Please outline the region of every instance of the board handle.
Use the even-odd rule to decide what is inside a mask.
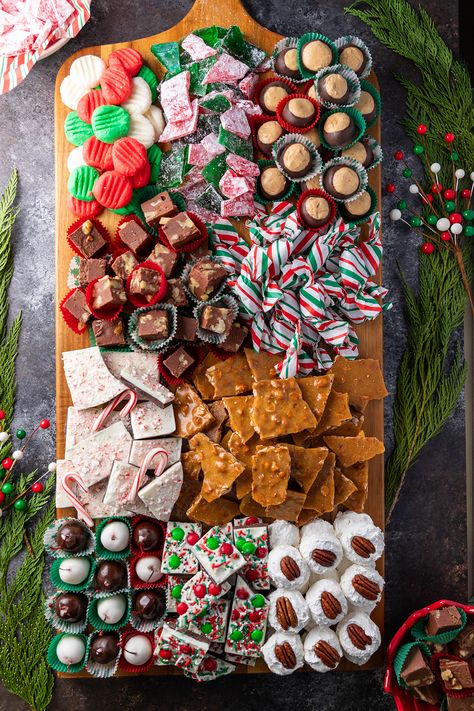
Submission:
[[[186,15],[178,24],[188,25],[195,28],[216,25],[227,27],[233,24],[237,24],[243,29],[253,26],[265,30],[249,13],[243,4],[241,0],[195,0],[195,1]]]

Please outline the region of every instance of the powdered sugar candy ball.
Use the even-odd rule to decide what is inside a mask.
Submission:
[[[271,672],[281,675],[288,675],[292,673],[303,666],[304,660],[304,656],[303,645],[300,636],[296,634],[277,632],[268,639],[262,648],[262,654],[267,665]]]
[[[287,589],[299,590],[305,587],[309,579],[310,572],[308,567],[297,548],[287,545],[279,545],[270,551],[268,559],[268,569],[270,577],[275,586]]]
[[[279,545],[288,545],[298,547],[300,540],[300,534],[297,526],[284,520],[276,520],[270,524],[268,528],[269,532],[270,546],[271,549]]]
[[[276,631],[297,633],[303,629],[308,623],[310,619],[310,614],[308,606],[303,596],[299,591],[293,590],[277,589],[271,593],[268,599],[270,603],[269,616],[269,623]]]
[[[384,580],[374,568],[354,564],[345,571],[340,580],[341,588],[349,602],[355,607],[361,609],[369,614],[374,610],[381,598],[384,585]]]
[[[340,541],[336,538],[332,524],[326,521],[320,520],[316,520],[304,526],[301,532],[300,550],[310,569],[314,573],[321,575],[325,575],[328,571],[333,570],[340,564],[343,556],[343,550]]]
[[[323,673],[335,670],[339,664],[343,654],[338,637],[334,631],[328,627],[322,626],[316,626],[309,631],[304,640],[304,654],[305,662],[313,669],[318,672]]]
[[[334,525],[335,534],[341,543],[346,557],[353,562],[362,565],[371,565],[380,558],[384,550],[384,536],[382,530],[375,525],[370,517],[366,514],[361,514],[350,511],[339,512],[335,520]]]
[[[370,659],[380,646],[381,642],[380,630],[365,612],[352,612],[347,615],[338,625],[336,629],[344,655],[348,660],[358,665],[363,665]]]
[[[346,599],[338,582],[330,579],[323,579],[311,585],[306,594],[306,601],[309,607],[312,618],[317,625],[323,625],[330,626],[336,624],[344,618],[348,610],[348,604]]]

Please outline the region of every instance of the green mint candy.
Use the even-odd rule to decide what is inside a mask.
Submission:
[[[147,154],[150,165],[151,166],[150,183],[155,183],[159,180],[162,152],[159,146],[155,143],[147,150]]]
[[[182,589],[183,586],[178,584],[173,587],[171,591],[171,595],[175,600],[179,600],[181,599],[181,595]]]
[[[209,46],[213,48],[216,48],[220,46],[220,42],[226,35],[228,30],[219,26],[214,25],[209,27],[199,29],[194,31],[193,34],[199,37]]]
[[[180,527],[176,527],[172,530],[171,535],[172,539],[179,542],[183,540],[184,536],[184,530]]]
[[[150,87],[152,95],[152,103],[155,103],[158,97],[158,79],[154,72],[150,68],[143,64],[137,75],[144,79]]]
[[[97,107],[92,115],[92,128],[95,135],[99,140],[109,144],[113,143],[118,139],[127,135],[129,130],[130,115],[126,110],[119,106],[111,105],[105,105]]]
[[[68,191],[74,198],[88,202],[94,199],[92,192],[93,187],[95,182],[99,176],[98,170],[90,166],[85,165],[77,167],[70,173],[67,184]]]
[[[209,537],[207,541],[207,547],[211,550],[216,550],[219,546],[219,542],[217,538],[213,537]]]
[[[64,125],[65,136],[70,143],[76,146],[83,145],[87,139],[93,135],[93,129],[91,125],[81,120],[76,111],[71,111],[66,117]]]
[[[237,629],[236,628],[230,635],[230,639],[237,642],[242,640],[243,639],[243,635],[241,631]]]
[[[209,98],[204,97],[200,102],[200,106],[206,109],[213,111],[220,114],[230,109],[232,105],[229,99],[223,95],[219,94]]]
[[[261,64],[267,55],[264,51],[245,40],[243,34],[238,26],[231,26],[223,39],[221,44],[222,48],[250,67],[254,68]]]
[[[170,568],[174,570],[178,568],[179,567],[181,562],[179,556],[175,554],[174,554],[170,556],[168,563]]]

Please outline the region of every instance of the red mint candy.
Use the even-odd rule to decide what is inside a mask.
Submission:
[[[236,595],[238,599],[243,600],[244,600],[248,599],[249,595],[248,591],[246,589],[242,588],[241,588],[236,591]]]
[[[220,549],[220,553],[223,555],[232,555],[233,551],[233,546],[229,543],[225,542],[221,544]]]
[[[138,171],[130,178],[133,188],[136,189],[147,186],[150,181],[151,173],[151,167],[148,161],[144,165],[142,169]]]
[[[192,650],[189,644],[182,644],[181,646],[180,644],[179,651],[183,654],[191,654]]]
[[[209,588],[209,593],[212,595],[219,595],[221,592],[221,586],[218,585],[214,583],[210,583]]]
[[[267,549],[264,547],[257,547],[256,551],[255,552],[256,557],[260,558],[261,559],[265,557],[267,552]]]
[[[113,168],[112,151],[112,144],[108,144],[101,141],[94,136],[91,136],[83,145],[83,156],[87,165],[94,167],[101,171],[112,170]]]
[[[200,599],[204,598],[206,594],[206,588],[203,584],[198,584],[194,586],[193,590],[196,597]]]
[[[108,104],[118,105],[126,101],[132,93],[132,85],[130,76],[121,65],[115,65],[107,68],[102,74],[100,84],[105,99]]]
[[[254,516],[251,516],[246,519],[245,523],[247,526],[256,524],[257,522],[258,524],[258,518]]]
[[[254,623],[259,623],[260,621],[260,613],[257,611],[253,611],[248,614],[248,616],[249,620]]]
[[[117,50],[116,50],[109,55],[108,62],[109,67],[118,66],[122,67],[126,72],[132,76],[136,75],[139,71],[143,63],[142,58],[139,52],[132,48],[122,48]]]
[[[172,654],[171,650],[166,649],[162,649],[159,651],[159,655],[162,659],[167,660],[171,659],[172,655]]]
[[[190,545],[194,545],[199,539],[199,538],[198,534],[194,532],[190,532],[187,536],[187,543]]]
[[[188,606],[185,602],[181,602],[176,605],[176,610],[178,615],[182,615],[185,614],[188,608]]]
[[[259,577],[258,571],[253,569],[249,569],[245,574],[246,579],[250,582],[252,582],[256,581]]]
[[[129,203],[132,197],[132,189],[131,182],[125,177],[116,171],[106,171],[95,181],[92,192],[97,201],[106,208],[116,209],[123,207]]]
[[[103,90],[91,90],[80,99],[77,106],[77,113],[80,119],[91,125],[92,114],[97,107],[107,104],[102,91]]]
[[[211,658],[206,658],[203,663],[203,666],[206,671],[212,672],[216,670],[217,668],[217,663],[215,659]]]
[[[87,201],[83,201],[75,198],[68,193],[66,199],[67,208],[75,215],[82,218],[90,218],[98,215],[103,211],[103,207],[97,200]]]
[[[148,162],[147,153],[145,147],[135,139],[131,137],[126,137],[116,140],[112,147],[112,157],[114,169],[126,177],[131,177],[144,167]]]
[[[234,621],[238,620],[240,618],[240,614],[238,610],[236,609],[234,609],[231,614],[231,619]]]

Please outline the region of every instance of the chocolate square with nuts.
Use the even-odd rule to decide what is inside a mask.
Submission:
[[[130,281],[129,288],[130,294],[138,296],[143,296],[147,301],[151,301],[156,295],[160,289],[161,285],[162,277],[158,271],[144,267],[138,267],[133,273]]]
[[[117,276],[125,280],[126,280],[135,267],[137,266],[138,262],[134,254],[130,249],[122,254],[115,258],[111,265],[111,268]]]
[[[219,335],[223,335],[229,333],[231,327],[234,319],[234,312],[230,309],[216,306],[206,305],[202,311],[200,318],[200,325],[202,329],[210,331]]]
[[[221,264],[210,259],[202,259],[191,268],[188,275],[188,287],[192,294],[198,299],[202,301],[207,301],[217,292],[224,280],[229,274]]]
[[[191,354],[187,352],[185,348],[181,346],[163,361],[163,363],[168,370],[174,377],[178,378],[194,364],[195,359]]]
[[[166,303],[172,304],[177,307],[185,307],[189,304],[187,296],[183,285],[180,279],[169,279],[167,282],[168,287]]]
[[[103,309],[108,310],[117,308],[126,302],[127,298],[122,279],[111,277],[107,275],[98,280],[93,286],[92,291],[92,308],[99,310]]]
[[[426,634],[429,636],[435,636],[442,633],[453,630],[461,626],[462,619],[458,610],[455,606],[448,606],[446,607],[437,609],[429,613],[426,628]]]
[[[191,242],[199,237],[201,233],[199,229],[186,212],[181,212],[167,221],[162,225],[162,229],[170,245],[174,248],[178,248]]]
[[[118,235],[122,242],[136,254],[144,252],[152,247],[153,242],[152,238],[141,225],[138,224],[135,220],[131,219],[118,226]]]
[[[91,258],[89,259],[80,259],[79,264],[79,281],[81,285],[85,285],[97,278],[105,276],[106,270],[106,260],[99,258]]]
[[[84,257],[92,257],[103,249],[107,243],[96,227],[94,225],[91,220],[85,220],[69,237],[69,239]]]
[[[160,243],[156,243],[152,251],[145,261],[150,261],[161,267],[166,277],[170,277],[177,264],[179,259],[179,255],[171,250],[166,246]]]
[[[76,289],[63,304],[63,308],[67,310],[80,324],[85,324],[91,318],[91,312],[87,304],[85,294],[80,289]]]
[[[139,337],[146,341],[150,341],[161,340],[167,338],[169,334],[169,326],[168,311],[156,309],[140,314],[138,318],[137,329],[137,333]]]
[[[98,346],[116,346],[125,345],[124,328],[122,320],[119,318],[111,321],[101,320],[93,320],[92,327],[97,347]]]
[[[162,218],[170,217],[176,214],[177,210],[167,191],[158,194],[141,204],[141,208],[144,214],[147,224],[154,229],[158,229]]]

